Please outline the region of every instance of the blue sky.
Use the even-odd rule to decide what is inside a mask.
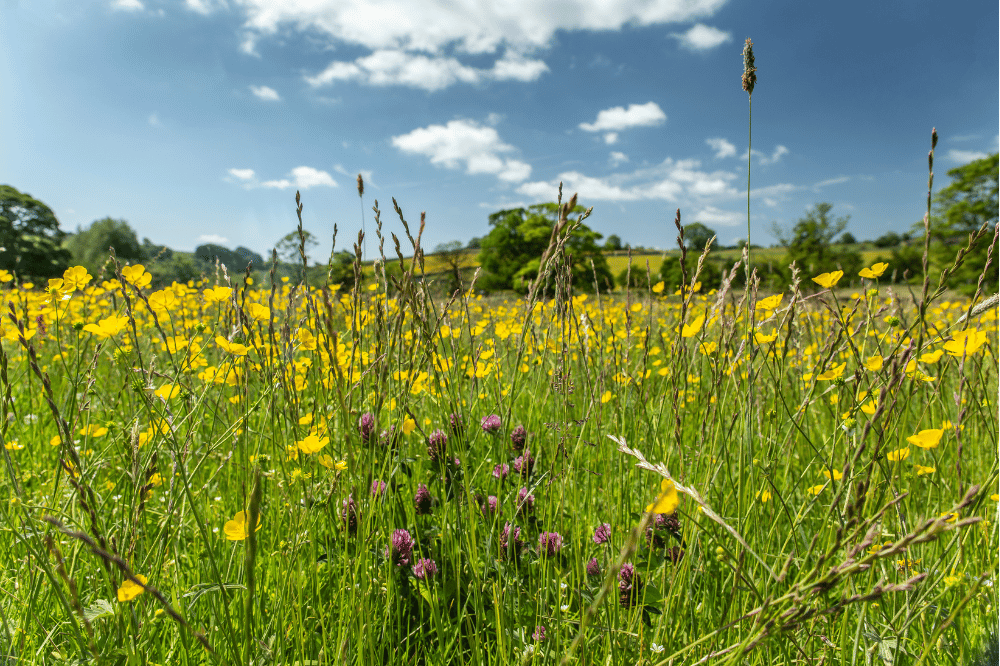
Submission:
[[[206,241],[265,252],[296,225],[294,191],[302,190],[304,226],[323,241],[312,258],[327,257],[334,222],[339,226],[338,249],[348,246],[365,219],[374,250],[372,206],[377,198],[386,232],[403,233],[390,201],[394,196],[413,225],[426,210],[425,248],[489,233],[488,214],[503,208],[555,200],[558,182],[594,210],[588,225],[636,245],[667,248],[674,245],[673,213],[680,207],[684,224],[699,220],[717,231],[724,245],[746,236],[747,96],[740,86],[743,40],[753,38],[758,77],[754,99],[750,237],[769,246],[772,220],[788,228],[814,203],[830,201],[835,215],[851,215],[848,230],[861,239],[907,229],[924,214],[930,129],[937,127],[936,190],[948,183],[946,170],[998,150],[998,7],[996,2],[936,3],[921,1],[806,3],[795,0],[312,0],[4,0],[0,12],[0,143],[0,180],[45,201],[68,232],[105,216],[127,219],[141,237],[187,251]],[[367,181],[362,204],[354,182],[359,171]]]

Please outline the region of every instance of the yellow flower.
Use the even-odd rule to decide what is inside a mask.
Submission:
[[[297,332],[297,336],[301,349],[307,351],[312,351],[317,349],[317,339],[312,332],[305,328],[300,328]]]
[[[91,424],[79,430],[79,435],[86,436],[100,437],[107,434],[108,428]]]
[[[244,511],[240,511],[235,514],[232,520],[226,522],[224,526],[224,530],[227,540],[234,541],[240,541],[248,538],[249,534],[246,523],[247,518]],[[257,526],[255,531],[261,530],[260,516],[258,516]]]
[[[859,272],[859,276],[865,278],[874,279],[879,277],[884,274],[888,267],[888,263],[877,263],[869,268],[864,268]]]
[[[162,399],[167,400],[177,397],[180,393],[180,386],[175,384],[167,383],[155,390],[154,394]]]
[[[934,473],[937,468],[924,466],[917,464],[914,465],[917,476],[920,476]]]
[[[66,269],[63,274],[64,288],[68,291],[73,291],[82,289],[94,278],[88,272],[86,268],[82,266],[75,266]]]
[[[320,438],[315,435],[309,435],[303,440],[297,442],[298,446],[304,453],[311,454],[317,452],[326,446],[329,442],[329,437],[324,437]]]
[[[117,598],[119,602],[123,603],[131,600],[143,593],[145,590],[144,586],[147,582],[147,579],[144,575],[138,574],[134,577],[144,585],[138,585],[127,578],[117,590]]]
[[[270,319],[271,313],[269,308],[259,303],[251,303],[248,308],[248,312],[251,318],[255,320],[265,320]]]
[[[763,503],[768,502],[772,496],[771,492],[764,490],[756,493],[755,497],[759,499]]]
[[[132,266],[126,266],[121,269],[122,276],[126,282],[130,283],[137,288],[141,288],[146,286],[150,283],[152,278],[151,274],[145,272],[144,266],[140,264]]]
[[[603,405],[604,404],[608,402],[614,397],[611,391],[607,390],[601,397],[601,401]]]
[[[906,448],[898,449],[891,452],[886,455],[887,460],[894,462],[899,462],[909,457],[910,453],[910,449],[908,447]]]
[[[864,364],[866,369],[870,371],[879,371],[883,366],[884,361],[883,357],[879,355],[875,355],[868,358]]]
[[[112,315],[101,320],[96,324],[91,323],[84,326],[84,331],[92,333],[102,339],[115,336],[121,332],[127,325],[129,321],[127,316]]]
[[[846,362],[845,362],[835,366],[823,373],[817,376],[817,380],[831,380],[839,378],[843,373],[846,367]]]
[[[653,503],[647,505],[645,511],[649,513],[664,514],[673,514],[676,510],[679,504],[679,497],[674,482],[669,479],[662,479],[659,493]]]
[[[757,302],[755,309],[758,310],[772,310],[776,309],[783,299],[783,294],[778,294],[763,299]]]
[[[836,469],[832,469],[832,476],[831,474],[831,470],[823,470],[822,473],[826,478],[834,480],[838,480],[842,479],[842,472]]]
[[[944,349],[939,349],[939,350],[921,355],[919,359],[921,363],[928,364],[934,364],[938,362],[944,353]]]
[[[167,312],[175,307],[179,301],[176,295],[172,290],[164,289],[152,293],[148,298],[150,307],[154,312],[161,313]]]
[[[25,447],[23,445],[19,444],[18,440],[10,440],[5,445],[5,450],[16,451],[21,450]]]
[[[665,286],[663,281],[659,281],[661,282],[656,283],[652,288],[653,293],[659,294],[663,292]]]
[[[1000,494],[996,493],[995,493],[991,495],[990,494],[990,499],[996,502],[1000,502]]]
[[[963,582],[964,578],[964,573],[958,573],[960,574],[945,576],[944,581],[945,585],[950,588]]]
[[[953,523],[957,520],[958,516],[957,512],[946,512],[939,515],[939,517],[944,518],[947,523]]]
[[[203,293],[206,303],[211,304],[217,302],[223,302],[230,298],[233,289],[229,287],[220,286],[218,287],[205,289]]]
[[[689,324],[684,325],[681,334],[683,338],[687,338],[692,337],[700,331],[704,322],[705,316],[703,315],[699,315]]]
[[[953,333],[951,341],[944,343],[943,348],[950,355],[956,357],[960,357],[964,354],[971,355],[977,352],[986,342],[988,338],[987,334],[974,329],[970,329]]]
[[[334,468],[338,471],[346,471],[348,467],[346,460],[336,461]]]
[[[907,441],[911,444],[927,449],[937,447],[943,434],[944,429],[928,429],[919,431],[917,434],[907,437]]]
[[[819,495],[825,487],[825,484],[821,484],[810,487],[806,489],[809,494],[814,495]]]
[[[62,441],[60,436],[56,435],[51,438],[49,442],[50,446],[58,446],[60,445]]]
[[[833,272],[824,273],[811,279],[822,287],[829,289],[836,285],[840,278],[843,277],[843,271],[838,270]]]
[[[240,343],[231,343],[222,336],[217,336],[215,339],[216,344],[226,352],[239,356],[246,356],[250,348]]]
[[[408,435],[414,431],[416,427],[416,424],[414,419],[408,417],[403,419],[402,426],[402,431],[404,435]]]
[[[13,275],[9,271],[4,269],[0,269],[0,282],[5,283],[9,282],[13,280]]]
[[[777,337],[777,333],[773,332],[769,334],[765,334],[758,331],[754,333],[754,340],[756,344],[763,344],[773,342]]]

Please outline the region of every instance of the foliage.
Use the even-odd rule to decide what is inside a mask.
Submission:
[[[789,234],[776,223],[771,224],[772,233],[786,250],[785,267],[794,261],[800,270],[809,275],[840,269],[848,276],[856,276],[863,264],[861,256],[855,249],[833,246],[833,239],[843,232],[849,221],[849,216],[833,219],[831,215],[832,204],[826,202],[817,204],[798,220]],[[790,279],[790,275],[783,266],[786,284]],[[803,282],[805,288],[810,289],[816,285],[808,285]]]
[[[665,258],[660,268],[660,277],[664,282],[665,289],[672,293],[681,287],[683,277],[680,256],[673,256]],[[703,265],[697,281],[702,283],[701,289],[704,293],[721,285],[722,273],[717,263],[710,252]],[[699,255],[693,252],[688,252],[685,259],[684,264],[688,284],[694,284],[694,275]]]
[[[509,289],[524,292],[538,273],[541,257],[548,246],[558,215],[558,204],[546,203],[523,208],[502,210],[490,215],[489,222],[493,229],[483,240],[479,260],[484,270],[479,286],[486,291]],[[603,236],[581,223],[573,232],[565,247],[566,254],[571,257],[572,277],[574,286],[584,292],[592,292],[596,273],[597,283],[601,289],[612,289],[614,280],[604,256],[596,242]],[[577,205],[570,213],[570,224],[575,224],[571,216],[585,212],[583,205]]]
[[[74,262],[85,267],[96,275],[102,271],[110,260],[110,248],[114,249],[115,256],[120,265],[138,263],[144,260],[146,254],[138,239],[134,230],[126,220],[106,217],[92,223],[85,229],[79,228],[64,241],[64,245],[70,250]]]
[[[604,249],[608,251],[619,251],[623,249],[622,239],[616,234],[610,234],[607,238],[604,244]]]
[[[700,222],[694,222],[684,226],[684,243],[689,252],[700,254],[704,249],[709,240],[717,236],[716,232]],[[713,249],[718,249],[718,239],[712,245]]]
[[[952,276],[950,285],[968,296],[975,292],[977,280],[985,268],[987,249],[994,240],[994,233],[998,218],[998,153],[947,171],[953,182],[939,192],[934,199],[934,212],[930,221],[931,250],[930,257],[936,272],[952,265],[957,251],[967,243],[970,234],[986,223],[989,232],[976,243],[962,265]],[[998,279],[996,246],[994,247],[993,270],[988,272],[983,286],[990,291],[996,291]],[[923,232],[922,222],[913,226]]]
[[[66,235],[59,227],[58,221],[52,210],[44,203],[8,185],[0,185],[0,269],[10,271],[23,280],[49,278],[59,276],[70,265],[71,253],[61,245]]]
[[[315,236],[307,230],[303,230],[301,240],[297,230],[289,233],[284,236],[276,243],[275,248],[281,261],[292,264],[300,264],[302,260],[300,253],[300,246],[304,239],[304,251],[308,262],[311,250],[315,248],[319,243]]]
[[[444,263],[446,267],[445,273],[446,291],[450,294],[464,288],[462,274],[463,270],[469,266],[470,257],[460,241],[456,240],[436,245],[434,251]]]
[[[206,272],[213,272],[216,260],[224,266],[232,279],[237,279],[244,274],[249,263],[253,271],[260,271],[266,268],[263,256],[243,246],[238,247],[234,250],[215,244],[206,244],[196,247],[194,257],[204,264]]]
[[[841,237],[839,241],[841,244],[848,245],[853,245],[858,243],[858,241],[854,235],[849,232],[845,232]]]

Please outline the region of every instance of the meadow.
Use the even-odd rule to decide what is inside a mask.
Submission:
[[[963,664],[972,659],[997,623],[997,307],[929,288],[904,294],[879,283],[884,264],[862,270],[865,289],[839,291],[840,271],[798,277],[785,294],[702,288],[694,274],[677,294],[656,286],[619,295],[574,293],[562,249],[574,223],[564,217],[527,296],[482,298],[473,287],[442,300],[424,279],[420,245],[397,207],[414,251],[400,279],[381,270],[349,291],[224,275],[151,291],[145,266],[117,266],[113,275],[95,277],[79,266],[41,286],[4,279],[0,397],[4,468],[0,490],[0,635],[10,664],[551,664]]]

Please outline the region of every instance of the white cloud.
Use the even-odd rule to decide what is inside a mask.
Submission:
[[[255,86],[251,85],[249,87],[253,94],[261,100],[270,101],[279,101],[280,97],[277,91],[267,86]]]
[[[678,38],[682,47],[692,50],[701,51],[714,48],[731,40],[731,34],[703,24],[699,23],[693,26],[683,34],[673,33],[671,36]]]
[[[151,113],[148,117],[147,121],[150,126],[157,127],[161,127],[162,124],[158,117],[156,113]]]
[[[852,179],[848,176],[842,176],[828,179],[818,182],[813,186],[813,190],[817,191],[822,188],[827,186],[839,184],[850,181]]]
[[[185,7],[190,10],[204,15],[208,15],[217,9],[221,9],[227,6],[224,0],[185,0]]]
[[[666,121],[667,116],[655,102],[651,101],[645,104],[632,104],[626,109],[620,106],[599,111],[595,123],[582,123],[578,126],[585,131],[594,132],[609,130],[616,131],[634,127],[659,125]]]
[[[254,169],[246,169],[232,168],[228,170],[231,175],[241,180],[245,181],[250,180],[254,177],[255,173]]]
[[[378,50],[367,56],[360,57],[352,62],[335,61],[319,74],[305,77],[306,82],[313,87],[329,85],[337,81],[355,81],[374,86],[401,85],[435,91],[446,88],[456,83],[474,84],[486,80],[504,80],[533,81],[549,69],[544,62],[506,54],[503,59],[496,61],[491,69],[480,69],[464,65],[453,57],[431,57],[421,54],[414,54],[399,50]]]
[[[260,184],[260,187],[280,189],[286,189],[293,186],[298,189],[302,190],[317,186],[338,187],[338,185],[326,171],[318,170],[312,167],[304,166],[300,166],[293,169],[290,174],[290,178],[266,181]]]
[[[778,162],[784,155],[789,153],[789,149],[782,145],[778,145],[769,157],[768,156],[756,150],[752,150],[751,154],[758,159],[758,164],[763,165],[769,165]],[[744,162],[748,157],[747,153],[744,153],[741,158]]]
[[[514,147],[502,142],[496,129],[468,120],[452,120],[445,125],[434,125],[415,129],[406,134],[392,137],[392,145],[406,153],[423,155],[430,158],[431,163],[454,169],[462,168],[463,163],[468,174],[487,173],[509,182],[519,182],[529,178],[532,166],[522,161],[502,158],[498,154],[514,151]]]
[[[207,243],[221,245],[226,245],[229,241],[228,239],[222,236],[215,234],[207,234],[205,235],[200,235],[197,240],[201,243]]]
[[[351,178],[356,185],[356,179],[358,174],[361,174],[366,187],[370,185],[377,187],[373,181],[373,171],[371,170],[360,169],[355,171],[349,171],[339,163],[334,168],[335,171]]]
[[[630,161],[628,157],[625,153],[617,151],[610,152],[609,161],[612,167],[616,167],[621,164]]]
[[[986,153],[978,151],[952,149],[947,152],[946,159],[958,163],[965,164],[988,156]]]
[[[615,144],[618,139],[618,132],[610,132],[605,134],[603,138],[606,145],[610,145]]]
[[[741,213],[729,211],[721,210],[713,206],[706,206],[693,216],[693,219],[708,226],[714,225],[723,226],[736,226],[746,221],[745,213]]]
[[[736,155],[736,147],[724,138],[707,138],[706,142],[715,152],[715,157],[720,159]]]
[[[494,53],[504,44],[520,52],[547,47],[557,31],[593,30],[598,31],[618,30],[626,25],[638,27],[670,23],[681,23],[711,16],[727,0],[573,0],[507,0],[501,1],[439,0],[239,0],[246,13],[245,30],[253,36],[275,36],[283,26],[329,36],[330,40],[368,47],[373,51],[398,49],[436,54],[451,46],[462,52],[472,54]],[[207,0],[187,0],[189,6],[207,7]]]
[[[111,5],[114,10],[137,11],[144,9],[144,4],[139,0],[114,0]]]

